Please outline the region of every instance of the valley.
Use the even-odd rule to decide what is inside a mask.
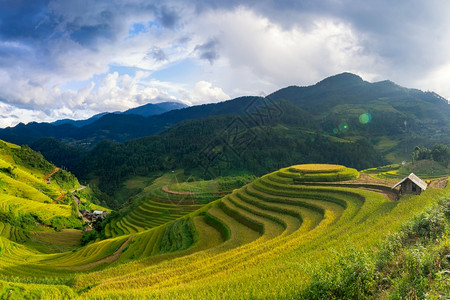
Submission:
[[[448,244],[450,189],[449,179],[448,115],[442,113],[450,107],[431,94],[402,88],[390,82],[369,83],[352,74],[344,73],[324,80],[311,87],[287,87],[267,97],[244,97],[216,104],[178,109],[148,116],[125,114],[99,115],[86,123],[67,120],[50,125],[22,124],[2,131],[9,134],[19,128],[31,146],[0,142],[0,295],[9,299],[35,298],[50,299],[177,299],[256,298],[341,299],[406,298],[413,291],[420,299],[426,294],[438,298],[447,295]],[[415,194],[401,193],[396,184],[409,178],[411,172],[420,177],[427,189]],[[29,139],[29,128],[52,128],[37,140]],[[71,127],[67,134],[77,133],[77,137],[56,135],[57,130]],[[128,134],[138,121],[146,129]],[[99,136],[88,128],[101,128]],[[88,147],[83,146],[88,140],[95,143]],[[316,101],[314,107],[308,106],[307,101]],[[411,276],[419,276],[420,281],[411,280]]]

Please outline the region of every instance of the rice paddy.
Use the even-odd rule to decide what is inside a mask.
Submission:
[[[215,182],[192,183],[194,188],[187,190],[188,182],[173,182],[170,174],[156,181],[144,191],[136,206],[124,216],[112,220],[105,229],[106,239],[64,252],[47,254],[14,242],[0,235],[0,295],[5,295],[44,298],[44,292],[54,298],[107,299],[132,299],[155,298],[161,299],[272,298],[296,298],[309,283],[315,270],[333,262],[341,255],[355,250],[372,251],[391,233],[399,230],[404,223],[449,193],[450,189],[428,189],[419,196],[406,196],[397,201],[392,201],[379,193],[346,185],[313,185],[308,183],[337,183],[358,178],[359,174],[356,170],[336,165],[302,165],[284,168],[264,176],[219,198]],[[217,200],[211,199],[202,204],[205,194],[215,195]]]

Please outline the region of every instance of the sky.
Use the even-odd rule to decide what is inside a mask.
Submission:
[[[450,100],[450,0],[407,1],[305,0],[289,1],[265,0],[245,1],[193,0],[189,1],[173,0],[158,1],[130,0],[126,1],[110,0],[0,0],[0,127],[13,126],[21,122],[48,122],[63,118],[84,119],[100,112],[121,111],[144,104],[168,101],[178,101],[191,105],[218,102],[245,95],[266,95],[289,85],[308,86],[329,76],[344,72],[352,72],[371,82],[389,79],[402,86],[435,92]]]

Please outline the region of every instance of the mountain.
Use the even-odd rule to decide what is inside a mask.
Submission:
[[[437,141],[442,141],[449,137],[450,127],[450,106],[446,100],[434,93],[401,87],[390,81],[370,83],[351,73],[343,73],[325,79],[314,85],[305,87],[291,86],[275,92],[266,98],[267,103],[282,100],[289,101],[310,115],[320,123],[320,130],[326,130],[329,134],[340,135],[362,134],[367,137],[385,135],[392,136],[408,132],[408,143],[419,143],[431,144],[430,138]],[[121,142],[141,137],[157,134],[183,121],[229,114],[245,115],[259,97],[242,97],[219,103],[202,105],[173,110],[162,114],[150,116],[135,115],[130,113],[148,114],[154,107],[146,106],[120,114],[106,114],[86,125],[79,127],[68,124],[59,125],[43,123],[20,124],[11,128],[0,129],[0,138],[19,144],[30,144],[42,137],[53,137],[64,142],[90,148],[105,139]],[[379,142],[374,141],[385,152],[390,150]],[[174,107],[169,104],[163,104],[166,110]],[[368,119],[363,123],[359,117]],[[397,139],[389,143],[398,143]],[[318,128],[311,126],[313,130]]]
[[[146,104],[145,105],[130,109],[122,113],[125,114],[129,114],[140,115],[146,117],[160,114],[173,110],[181,109],[189,106],[179,102],[163,102],[161,103],[154,104],[150,103]]]
[[[76,145],[80,145],[86,148],[91,148],[103,140],[108,139],[121,142],[137,138],[156,134],[161,132],[182,121],[203,118],[211,116],[227,114],[244,114],[247,106],[258,97],[240,97],[232,100],[214,104],[208,104],[184,108],[184,109],[170,111],[163,114],[146,117],[132,114],[108,114],[89,124],[79,128],[71,124],[55,125],[47,123],[40,123],[32,122],[26,125],[21,123],[14,127],[0,129],[0,138],[19,144],[30,144],[44,137],[53,137],[61,141]]]
[[[53,125],[58,125],[69,124],[77,127],[81,127],[92,123],[97,120],[106,115],[110,113],[106,112],[103,112],[95,115],[85,120],[78,120],[66,119],[58,120],[54,122],[50,123]]]
[[[354,168],[363,169],[388,163],[365,138],[350,141],[305,129],[316,122],[290,102],[283,101],[276,105],[286,113],[281,116],[268,120],[263,124],[258,124],[248,115],[236,116],[232,115],[211,117],[183,122],[158,135],[128,141],[122,144],[110,141],[103,141],[85,155],[82,161],[73,170],[77,176],[85,180],[96,182],[101,190],[111,195],[118,190],[126,179],[135,176],[145,176],[157,172],[165,172],[178,169],[184,169],[186,174],[201,178],[215,178],[221,176],[233,176],[237,174],[253,174],[258,176],[288,164],[322,162],[345,164]]]
[[[128,114],[138,115],[146,117],[161,114],[172,110],[184,108],[188,106],[179,102],[164,102],[155,104],[150,103],[134,108],[127,110],[123,112],[113,112],[111,113],[105,112],[97,114],[85,120],[78,120],[64,119],[55,121],[49,124],[56,125],[70,124],[77,127],[82,127],[90,124],[98,120],[102,117],[109,114]]]

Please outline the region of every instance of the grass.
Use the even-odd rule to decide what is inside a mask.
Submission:
[[[0,237],[0,271],[8,287],[16,285],[35,292],[40,285],[54,292],[78,293],[78,297],[87,299],[122,298],[203,299],[230,298],[298,298],[305,294],[317,278],[318,271],[335,267],[344,266],[342,257],[359,251],[376,255],[388,236],[400,230],[405,223],[450,193],[450,189],[428,189],[419,196],[407,195],[396,201],[392,201],[375,192],[350,187],[305,185],[295,179],[300,174],[285,168],[259,178],[216,201],[186,210],[181,209],[190,206],[182,201],[176,204],[156,201],[155,195],[160,195],[162,185],[185,191],[181,183],[166,184],[171,175],[156,181],[154,186],[143,189],[147,193],[137,207],[125,217],[113,220],[107,228],[113,238],[95,242],[73,251],[46,255],[31,251]],[[331,167],[327,169],[304,166],[303,170],[311,170],[325,181],[346,169]],[[197,185],[201,191],[213,186],[203,181]],[[365,265],[362,259],[349,266]],[[53,278],[47,283],[42,283],[43,278]],[[19,276],[19,281],[13,280],[14,276]]]
[[[20,213],[23,214],[32,213],[39,217],[39,219],[45,222],[49,221],[56,216],[65,217],[70,217],[72,213],[70,205],[62,205],[43,203],[35,201],[13,196],[7,195],[2,195],[0,198],[0,206],[5,210],[9,210],[13,211],[16,215]]]

